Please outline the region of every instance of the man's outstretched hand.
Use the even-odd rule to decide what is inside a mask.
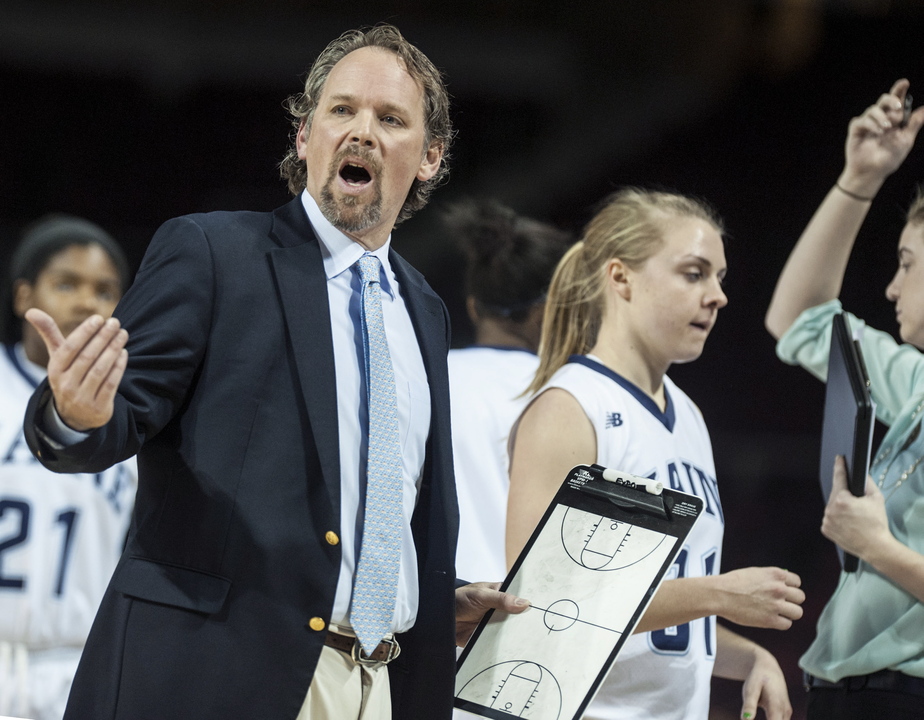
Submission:
[[[25,314],[25,318],[35,329],[44,341],[49,354],[48,377],[58,414],[66,425],[75,430],[88,431],[106,424],[112,416],[115,395],[127,365],[128,355],[125,347],[128,337],[116,318],[105,319],[98,315],[90,316],[65,339],[54,320],[45,312],[32,307]]]
[[[456,589],[455,593],[456,603],[456,644],[460,647],[464,646],[472,634],[485,613],[489,610],[494,609],[509,613],[516,614],[522,613],[530,607],[529,601],[511,594],[499,591],[500,582],[479,582],[466,585]]]

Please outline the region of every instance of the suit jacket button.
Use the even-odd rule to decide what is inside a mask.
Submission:
[[[340,541],[338,536],[334,531],[329,531],[325,534],[325,538],[328,544],[333,546],[338,544]]]
[[[315,631],[323,631],[326,627],[326,623],[322,618],[318,617],[314,617],[310,619],[308,624],[309,628]]]

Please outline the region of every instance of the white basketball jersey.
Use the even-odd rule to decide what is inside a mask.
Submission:
[[[507,440],[511,427],[527,404],[527,398],[520,397],[533,378],[539,363],[536,354],[515,348],[476,346],[450,352],[448,357],[451,401],[452,436],[456,484],[459,502],[460,522],[456,567],[458,576],[471,581],[502,581],[506,575],[505,544],[506,509],[509,488]]]
[[[134,458],[97,474],[56,474],[44,468],[30,453],[23,435],[23,419],[27,402],[41,378],[41,370],[27,361],[20,347],[0,346],[0,642],[21,643],[31,651],[63,645],[82,647],[104,591],[124,545],[137,485],[137,474]]]
[[[668,377],[664,377],[666,408],[664,412],[637,387],[591,357],[575,356],[551,378],[545,388],[563,388],[576,398],[593,425],[596,436],[597,464],[665,482],[665,486],[701,497],[706,505],[666,579],[719,574],[724,523],[718,492],[710,440],[700,410]],[[629,639],[584,717],[599,720],[609,719],[708,720],[710,687],[716,648],[715,617],[708,617],[665,630],[635,635]]]

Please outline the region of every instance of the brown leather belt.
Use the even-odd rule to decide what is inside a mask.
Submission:
[[[356,663],[366,665],[386,664],[397,658],[400,653],[400,648],[396,640],[392,639],[382,641],[368,657],[362,650],[359,640],[355,637],[334,632],[329,630],[324,639],[325,645],[350,655]]]

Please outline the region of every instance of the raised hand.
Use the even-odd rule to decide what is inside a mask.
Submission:
[[[42,311],[32,307],[25,314],[25,319],[37,330],[49,352],[48,377],[57,411],[64,423],[74,430],[87,431],[105,425],[112,416],[115,395],[127,364],[128,356],[125,346],[128,336],[115,317],[105,320],[99,315],[90,316],[65,339],[53,318]]]
[[[717,585],[720,595],[720,608],[716,614],[740,625],[784,630],[789,629],[794,621],[802,617],[803,612],[801,605],[805,599],[805,594],[800,588],[801,580],[797,574],[775,567],[750,567],[724,573],[716,577]]]
[[[874,195],[882,181],[899,167],[911,150],[918,132],[924,123],[924,106],[912,112],[904,124],[904,103],[910,85],[908,80],[902,79],[895,82],[889,92],[885,93],[859,116],[852,119],[849,125],[845,151],[846,159],[845,170],[838,182],[847,190],[866,197]]]

